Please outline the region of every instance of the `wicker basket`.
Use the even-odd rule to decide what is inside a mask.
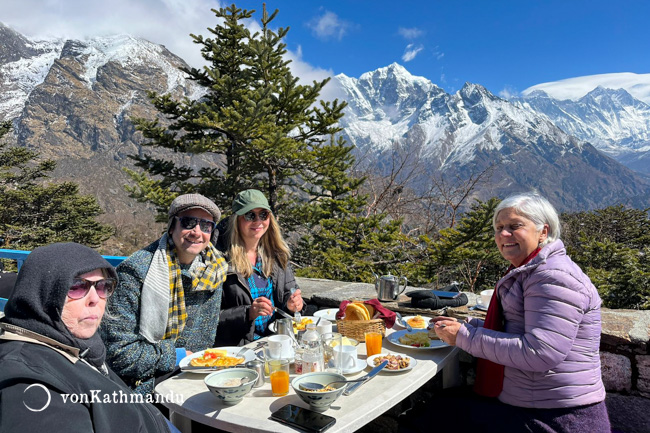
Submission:
[[[386,327],[384,321],[381,319],[375,319],[371,320],[336,320],[338,332],[344,336],[349,338],[353,338],[360,342],[365,342],[365,332],[377,332],[384,336]]]

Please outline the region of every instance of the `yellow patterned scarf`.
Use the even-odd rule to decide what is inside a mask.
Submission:
[[[183,329],[187,318],[187,314],[185,306],[184,291],[181,274],[181,267],[176,252],[176,248],[173,244],[171,237],[169,237],[169,248],[167,248],[167,261],[169,268],[169,285],[171,293],[168,314],[167,326],[163,339],[176,339]],[[226,279],[227,267],[227,263],[219,251],[210,243],[208,247],[200,254],[202,261],[198,266],[193,265],[192,274],[192,291],[216,290]]]

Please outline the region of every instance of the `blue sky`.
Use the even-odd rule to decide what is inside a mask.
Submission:
[[[297,74],[307,79],[342,73],[352,77],[397,62],[405,66],[412,74],[426,77],[448,92],[455,92],[467,81],[481,84],[494,93],[506,96],[520,92],[535,84],[588,75],[622,72],[650,73],[650,32],[648,26],[650,3],[646,0],[555,0],[543,1],[521,0],[467,0],[360,1],[266,0],[267,8],[281,10],[273,24],[291,28],[286,41]],[[0,20],[29,36],[61,36],[79,38],[118,33],[129,33],[162,44],[191,63],[200,61],[199,51],[188,36],[189,32],[207,35],[206,28],[217,24],[210,8],[231,4],[214,0],[107,0],[92,2],[85,0],[4,0]],[[255,16],[260,18],[262,1],[247,0],[236,3],[240,7],[260,10]]]

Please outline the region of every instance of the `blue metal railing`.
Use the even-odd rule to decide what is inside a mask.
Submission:
[[[0,249],[0,259],[5,259],[16,260],[18,269],[19,271],[24,261],[31,252],[32,251],[28,251],[5,249]],[[112,266],[116,266],[123,261],[127,257],[121,256],[103,256]],[[7,299],[0,297],[0,312],[2,312],[7,301]]]
[[[6,249],[0,249],[0,259],[10,259],[18,261],[17,262],[18,269],[19,271],[24,261],[31,252],[31,251],[14,250]],[[112,266],[116,266],[123,261],[127,257],[121,256],[103,256]]]

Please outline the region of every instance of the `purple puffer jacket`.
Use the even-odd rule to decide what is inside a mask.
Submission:
[[[605,390],[602,382],[599,352],[601,328],[600,299],[596,289],[585,274],[567,255],[562,241],[558,240],[544,246],[538,255],[527,264],[512,270],[497,283],[497,288],[505,316],[505,332],[483,329],[483,320],[473,319],[461,326],[456,339],[457,346],[474,356],[486,359],[505,366],[504,386],[498,400],[511,405],[532,408],[559,408],[579,406],[599,402],[605,399]]]

